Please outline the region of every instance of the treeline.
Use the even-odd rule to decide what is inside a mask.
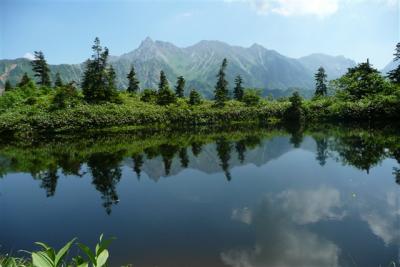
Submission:
[[[367,61],[348,69],[347,73],[338,79],[329,82],[324,68],[320,67],[315,74],[315,95],[311,100],[304,99],[295,91],[291,97],[275,99],[261,97],[261,90],[245,89],[243,78],[239,75],[235,77],[233,89],[230,88],[226,75],[227,59],[223,60],[216,76],[213,101],[203,98],[199,92],[194,89],[190,90],[189,96],[185,97],[186,87],[185,77],[178,76],[175,86],[171,87],[164,71],[160,71],[158,89],[141,88],[134,66],[126,75],[128,87],[124,90],[118,90],[116,86],[116,71],[108,62],[109,52],[106,47],[102,47],[97,37],[93,46],[93,54],[86,62],[81,85],[74,82],[65,83],[57,72],[53,87],[50,78],[50,72],[45,58],[42,52],[35,52],[35,58],[32,62],[32,68],[35,74],[35,82],[25,73],[15,88],[7,81],[6,91],[0,98],[0,132],[58,131],[131,125],[135,126],[154,125],[204,125],[245,122],[274,123],[278,122],[329,121],[369,122],[391,120],[398,120],[400,112],[400,65],[385,77]],[[394,61],[400,60],[400,42],[395,48]]]
[[[92,47],[93,53],[90,59],[86,60],[84,74],[82,78],[82,82],[80,86],[82,90],[83,98],[88,104],[99,104],[108,102],[117,103],[121,103],[116,85],[116,73],[112,65],[108,64],[109,51],[107,47],[102,48],[99,38],[96,38]],[[178,98],[184,98],[185,86],[186,82],[184,76],[179,76],[173,91],[171,88],[164,71],[160,71],[158,90],[148,88],[141,90],[139,81],[137,78],[134,66],[132,65],[130,70],[126,77],[128,84],[126,91],[131,94],[137,94],[141,92],[141,100],[145,102],[152,102],[162,105],[175,104]],[[32,69],[35,73],[36,81],[37,85],[45,87],[51,87],[50,70],[44,55],[42,51],[34,51],[35,58],[32,62]],[[214,92],[215,106],[223,106],[225,102],[230,99],[230,93],[228,89],[228,83],[225,72],[228,62],[224,59],[217,75],[217,81]],[[64,83],[58,71],[55,76],[54,88],[60,90],[55,100],[56,106],[65,107],[58,102],[70,100],[78,95],[76,88],[76,82]],[[233,93],[234,100],[243,101],[251,105],[258,103],[260,96],[260,91],[247,89],[243,87],[243,78],[239,74],[235,80],[235,85]],[[194,88],[190,90],[188,102],[191,105],[196,105],[202,103],[202,95]],[[16,87],[33,86],[34,83],[25,72],[23,77]],[[6,80],[5,87],[5,92],[10,91],[14,89],[10,82]]]

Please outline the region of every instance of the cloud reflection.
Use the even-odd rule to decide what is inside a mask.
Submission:
[[[256,243],[253,248],[245,249],[234,249],[222,252],[221,257],[222,261],[229,266],[238,267],[285,266],[307,267],[318,266],[338,266],[340,250],[333,242],[321,237],[307,229],[305,225],[328,219],[341,220],[345,214],[338,211],[342,205],[339,192],[335,189],[326,187],[322,187],[315,190],[305,190],[301,191],[289,190],[284,191],[278,194],[268,195],[254,212],[247,208],[233,210],[232,215],[232,219],[241,221],[255,227],[257,239]]]

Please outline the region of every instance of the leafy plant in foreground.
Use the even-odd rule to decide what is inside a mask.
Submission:
[[[55,267],[62,266],[63,264],[63,260],[76,239],[77,238],[75,238],[70,241],[62,248],[57,252],[56,253],[55,249],[42,242],[37,242],[35,243],[43,248],[43,250],[31,253],[32,259],[32,263],[34,266],[41,267]]]
[[[106,266],[107,261],[109,256],[109,253],[107,249],[110,244],[114,239],[112,238],[107,240],[103,239],[103,235],[102,233],[99,239],[99,243],[96,244],[95,250],[93,253],[90,249],[90,248],[85,245],[81,243],[78,243],[78,245],[83,252],[84,252],[87,257],[89,261],[85,261],[82,257],[79,256],[74,258],[74,260],[75,264],[79,267],[88,267],[90,262],[92,267],[99,267]]]

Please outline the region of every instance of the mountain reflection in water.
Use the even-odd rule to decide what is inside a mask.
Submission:
[[[30,237],[61,244],[72,235],[91,241],[95,239],[97,232],[107,232],[116,236],[113,264],[132,263],[136,266],[352,266],[387,266],[392,261],[396,262],[399,242],[399,224],[398,185],[400,178],[400,135],[395,131],[388,132],[357,129],[328,128],[323,130],[307,130],[255,129],[228,131],[171,132],[142,135],[123,133],[99,136],[63,137],[32,143],[11,141],[0,145],[0,184],[4,186],[0,192],[0,206],[7,216],[0,221],[3,250],[29,249]],[[71,227],[57,237],[50,237],[50,232],[58,228],[56,220],[46,221],[46,214],[56,214]],[[21,184],[27,173],[39,184],[42,196]],[[99,199],[93,198],[90,188],[95,189],[106,212],[102,215],[97,212]],[[28,216],[34,209],[29,228],[20,218],[24,212]],[[72,204],[70,200],[75,194],[88,201]],[[39,221],[42,217],[44,229],[38,230]],[[33,231],[25,239],[22,232]],[[42,211],[38,211],[41,204],[48,208]]]

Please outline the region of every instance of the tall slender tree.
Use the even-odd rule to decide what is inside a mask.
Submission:
[[[177,83],[175,87],[175,93],[177,97],[181,98],[185,97],[184,96],[185,80],[183,76],[179,76],[177,80]]]
[[[109,52],[107,47],[103,48],[100,44],[100,40],[97,36],[92,47],[93,53],[92,57],[86,61],[86,68],[84,72],[83,80],[82,85],[82,90],[84,95],[84,99],[89,103],[94,103],[114,101],[117,95],[115,84],[115,72],[112,67],[108,68],[107,63]]]
[[[322,67],[320,67],[315,75],[316,87],[315,92],[315,96],[325,96],[327,93],[327,84],[326,86],[327,80],[327,75],[324,68]]]
[[[388,77],[391,82],[396,84],[400,84],[400,63],[395,69],[388,72]],[[394,55],[394,61],[396,61],[400,60],[400,42],[398,43],[397,43]]]
[[[62,87],[64,85],[59,72],[57,72],[55,78],[55,84],[54,82],[55,87]]]
[[[39,80],[38,80],[37,84],[50,87],[51,86],[50,75],[50,70],[48,66],[44,55],[42,51],[35,51],[34,54],[35,59],[31,62],[33,71],[35,72],[35,77],[38,77]]]
[[[225,77],[226,77],[225,71],[227,66],[227,60],[228,59],[224,58],[219,71],[217,75],[217,81],[214,92],[214,96],[215,104],[218,106],[223,106],[225,101],[228,100],[228,93],[229,95],[228,86],[228,82]]]
[[[164,71],[162,69],[160,72],[160,80],[158,86],[158,90],[160,91],[164,89],[169,89],[169,84],[166,76]]]
[[[241,101],[243,97],[244,93],[244,89],[242,85],[242,83],[243,81],[241,76],[239,74],[235,79],[234,97],[236,100]]]
[[[138,79],[136,77],[136,73],[134,67],[135,66],[131,66],[130,72],[128,73],[127,77],[128,81],[128,85],[127,92],[132,93],[136,93],[140,91],[139,83],[140,83]]]
[[[160,80],[158,88],[157,97],[157,103],[160,105],[167,105],[176,102],[176,96],[172,90],[170,89],[168,81],[164,71],[160,71]]]

